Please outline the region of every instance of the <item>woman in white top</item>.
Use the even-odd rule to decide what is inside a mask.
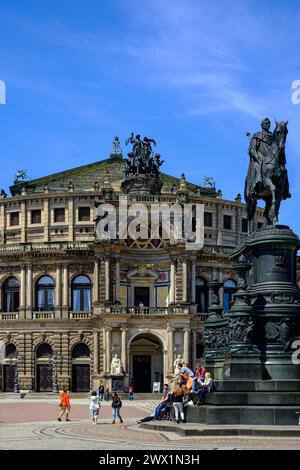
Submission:
[[[100,405],[96,390],[91,392],[89,409],[90,413],[90,416],[92,419],[93,424],[97,425],[97,421],[99,413]]]

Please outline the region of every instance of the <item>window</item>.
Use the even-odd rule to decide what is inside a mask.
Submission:
[[[16,358],[17,354],[16,347],[15,345],[10,343],[11,344],[7,344],[5,348],[5,357],[8,358]]]
[[[90,208],[88,207],[80,207],[78,213],[78,220],[81,221],[90,221]]]
[[[202,313],[207,312],[207,304],[208,294],[207,283],[205,279],[201,278],[197,278],[196,281],[196,295],[197,311],[198,313]]]
[[[230,309],[231,302],[232,298],[232,296],[237,290],[237,285],[235,281],[231,279],[229,279],[224,282],[223,307],[224,311],[224,312],[228,312]]]
[[[244,218],[242,220],[242,232],[247,233],[248,231],[248,220]]]
[[[41,222],[41,210],[39,209],[35,210],[32,210],[31,213],[31,224],[40,224]]]
[[[263,223],[261,222],[257,222],[257,228],[260,229],[263,225]]]
[[[19,284],[18,280],[14,277],[9,277],[5,282],[3,288],[3,312],[17,312],[19,307]]]
[[[86,358],[90,357],[90,350],[88,346],[86,344],[82,343],[79,343],[75,345],[72,351],[72,358]]]
[[[54,284],[53,279],[49,276],[43,276],[37,281],[36,296],[36,309],[40,311],[49,311],[54,309]]]
[[[41,359],[44,358],[51,358],[53,353],[52,352],[52,348],[48,343],[44,343],[40,345],[39,345],[36,352],[36,357]]]
[[[87,276],[83,275],[78,275],[73,279],[72,284],[72,309],[74,312],[83,311],[91,311],[91,281]]]
[[[65,222],[65,209],[63,208],[55,208],[54,211],[54,222]]]
[[[212,227],[212,213],[206,212],[204,212],[204,226],[211,227]]]
[[[18,226],[19,224],[19,212],[11,212],[10,215],[10,226]]]
[[[232,216],[228,215],[224,215],[223,224],[223,228],[229,230],[233,229],[232,228]]]

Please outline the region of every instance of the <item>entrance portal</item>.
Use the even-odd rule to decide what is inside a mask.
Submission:
[[[52,369],[51,365],[47,364],[37,364],[37,391],[40,392],[52,392],[52,386],[53,388],[52,379]]]
[[[137,335],[130,344],[129,362],[130,366],[130,380],[133,384],[136,392],[147,393],[151,393],[153,389],[153,382],[163,382],[163,348],[160,340],[154,334],[148,333]]]
[[[3,366],[4,378],[4,386],[3,388],[5,392],[13,392],[14,390],[14,384],[16,372],[16,366],[14,365],[5,365]]]
[[[90,366],[87,364],[73,364],[72,367],[72,391],[77,392],[85,392],[90,390]]]

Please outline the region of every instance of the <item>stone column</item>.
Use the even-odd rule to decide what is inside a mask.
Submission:
[[[29,310],[31,310],[33,306],[32,299],[32,295],[33,291],[32,286],[32,267],[31,265],[27,265],[27,284],[26,288],[27,298],[26,308]]]
[[[191,270],[191,302],[194,303],[196,302],[196,260],[194,259],[192,259]]]
[[[111,329],[110,327],[106,327],[106,366],[106,370],[109,374],[110,373],[111,357]]]
[[[93,302],[99,302],[99,261],[96,257],[94,264],[93,286]]]
[[[129,330],[125,327],[122,327],[121,330],[122,334],[121,339],[121,359],[123,367],[125,373],[127,373],[127,330]]]
[[[192,357],[193,363],[192,365],[194,369],[195,370],[197,358],[196,348],[197,342],[197,333],[195,329],[192,332]]]
[[[173,336],[174,328],[173,328],[169,326],[167,329],[168,335],[168,364],[169,374],[173,375],[174,371],[173,369],[174,357],[174,340]]]
[[[183,329],[184,335],[184,350],[183,354],[184,362],[189,363],[189,338],[190,328],[185,328]]]
[[[94,375],[100,374],[99,373],[99,344],[98,331],[94,331],[93,337],[94,335]]]
[[[110,260],[109,258],[105,258],[105,301],[108,302],[110,301]]]
[[[27,224],[26,207],[26,203],[27,202],[23,201],[20,206],[21,206],[20,217],[21,235],[21,243],[26,243]]]
[[[43,218],[44,218],[43,222],[44,228],[44,242],[48,242],[49,240],[49,214],[50,216],[49,209],[49,199],[44,199],[44,206],[43,213],[44,211]]]
[[[185,258],[183,258],[182,267],[182,300],[183,302],[187,302],[188,291],[187,274],[187,266],[188,260]]]
[[[175,261],[172,257],[171,259],[170,276],[170,303],[175,303]]]
[[[24,265],[21,266],[20,286],[20,309],[22,309],[24,310],[26,306],[26,266]]]
[[[56,272],[56,278],[55,301],[55,309],[56,309],[60,310],[62,305],[62,284],[61,269],[61,265],[57,265]],[[59,312],[59,316],[61,313],[62,312]]]
[[[115,303],[119,303],[120,301],[119,297],[120,289],[120,259],[121,258],[117,257],[115,259]]]
[[[68,265],[64,264],[66,265],[63,265],[63,280],[62,299],[62,304],[63,308],[62,309],[63,313],[62,314],[63,318],[68,318],[69,302],[69,292],[68,273]]]
[[[72,196],[70,196],[68,207],[68,219],[69,235],[68,237],[69,241],[73,241],[74,239],[74,201]]]

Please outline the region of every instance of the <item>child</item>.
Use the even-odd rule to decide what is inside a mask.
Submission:
[[[89,409],[90,411],[90,416],[92,419],[93,424],[97,425],[97,421],[99,413],[100,405],[96,390],[91,392]]]
[[[129,385],[128,390],[128,398],[129,400],[133,400],[134,399],[133,394],[133,386],[131,385]]]
[[[105,400],[108,401],[110,400],[110,394],[109,389],[106,389],[105,396]]]

